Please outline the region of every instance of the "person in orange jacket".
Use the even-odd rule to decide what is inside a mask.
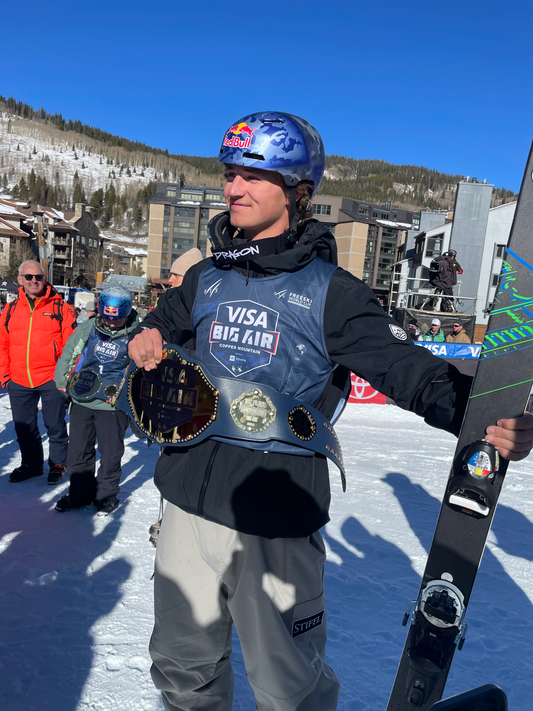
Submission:
[[[65,421],[65,398],[55,387],[54,378],[55,367],[65,344],[77,325],[75,312],[46,280],[40,262],[29,260],[22,263],[19,268],[19,297],[4,308],[0,317],[0,385],[8,390],[15,429],[22,457],[21,465],[12,471],[8,481],[15,483],[43,475],[44,459],[41,437],[38,425],[38,402],[42,400],[42,412],[49,439],[49,465],[48,484],[59,484],[65,473],[68,442],[68,436]]]

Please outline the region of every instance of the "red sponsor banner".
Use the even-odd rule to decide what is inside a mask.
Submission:
[[[351,377],[352,387],[348,402],[367,404],[386,404],[386,397],[373,388],[368,382],[351,372]]]

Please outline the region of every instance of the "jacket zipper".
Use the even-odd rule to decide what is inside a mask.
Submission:
[[[29,302],[30,310],[30,318],[28,335],[27,348],[27,363],[26,361],[28,379],[30,384],[30,387],[33,388],[33,383],[31,377],[29,363],[30,345],[32,322],[34,310],[37,304],[40,300],[40,298],[35,301],[33,308]]]
[[[216,442],[210,456],[204,477],[201,488],[198,501],[198,516],[203,517],[203,511],[206,492],[209,482],[215,457],[222,443],[220,442]]]

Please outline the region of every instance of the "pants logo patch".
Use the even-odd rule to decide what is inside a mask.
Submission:
[[[297,620],[293,621],[292,628],[292,637],[294,638],[309,631],[322,624],[324,613],[324,609],[319,612],[311,616]]]

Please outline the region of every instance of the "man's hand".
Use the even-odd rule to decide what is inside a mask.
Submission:
[[[161,333],[156,329],[148,329],[143,330],[132,339],[128,346],[129,357],[134,361],[137,367],[143,367],[146,371],[155,369],[162,359],[162,348],[165,343],[162,338]]]
[[[528,456],[533,446],[533,415],[530,413],[526,413],[522,416],[517,418],[499,420],[495,426],[491,426],[486,429],[486,440],[496,446],[501,456],[511,461],[520,461]]]
[[[64,393],[66,393],[66,387],[57,387],[58,390]]]

